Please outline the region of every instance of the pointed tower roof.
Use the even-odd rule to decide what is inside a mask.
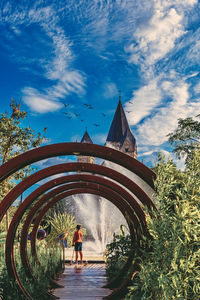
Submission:
[[[132,133],[131,132],[129,128],[127,131],[126,129],[126,131],[121,141],[121,142],[120,146],[122,147],[125,141],[128,141],[129,147],[130,145],[129,151],[135,151],[136,140]]]
[[[93,144],[93,143],[87,131],[88,130],[86,130],[81,140],[81,143],[88,143]]]
[[[119,97],[119,102],[113,119],[106,141],[111,142],[121,142],[122,138],[123,140],[124,135],[127,130],[130,130],[129,127],[122,105],[121,101],[121,97]]]

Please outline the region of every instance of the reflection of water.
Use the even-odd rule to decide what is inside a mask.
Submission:
[[[87,236],[84,242],[84,250],[89,251],[100,254],[104,252],[106,248],[106,244],[112,241],[113,236],[114,232],[117,233],[119,232],[119,228],[121,224],[127,224],[123,216],[119,210],[111,203],[107,200],[103,198],[88,194],[84,195],[79,195],[73,196],[75,205],[77,208],[75,211],[76,218],[87,230]]]

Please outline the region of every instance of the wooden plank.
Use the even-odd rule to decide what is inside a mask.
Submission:
[[[106,289],[101,287],[107,283],[105,269],[105,265],[99,264],[89,264],[83,267],[72,265],[66,265],[65,270],[60,279],[59,283],[65,287],[54,290],[54,295],[60,298],[60,300],[73,300],[77,299],[86,300],[100,300],[111,293],[111,290]]]

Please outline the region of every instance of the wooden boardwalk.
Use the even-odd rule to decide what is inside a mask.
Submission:
[[[80,300],[78,299],[85,300],[101,300],[105,296],[109,295],[112,291],[101,287],[106,284],[107,280],[106,279],[105,268],[105,264],[100,264],[94,263],[96,264],[89,264],[85,266],[81,267],[79,266],[75,267],[75,265],[66,265],[65,270],[59,282],[65,288],[60,288],[55,290],[54,295],[59,297],[62,300]]]

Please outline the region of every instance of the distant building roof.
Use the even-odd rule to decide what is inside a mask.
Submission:
[[[125,113],[123,108],[122,105],[120,97],[119,98],[119,102],[113,119],[107,138],[106,142],[114,143],[118,143],[120,144],[120,148],[122,147],[125,141],[128,141],[131,148],[132,149],[129,149],[134,151],[136,143],[136,140],[131,132]]]
[[[111,142],[120,142],[124,135],[127,129],[129,129],[129,126],[127,121],[126,116],[123,109],[121,101],[119,99],[119,102],[113,119],[106,141]]]
[[[128,141],[129,144],[131,148],[130,147],[129,151],[135,151],[136,140],[132,133],[131,132],[129,128],[125,133],[121,141],[120,146],[121,148],[126,140],[127,141]]]
[[[87,130],[86,130],[81,140],[81,143],[88,143],[93,144],[93,143],[88,133],[87,134]]]

